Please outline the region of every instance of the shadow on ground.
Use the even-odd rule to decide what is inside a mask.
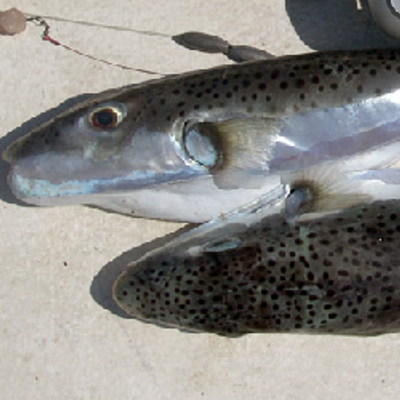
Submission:
[[[189,224],[178,230],[163,237],[159,238],[127,251],[103,267],[101,270],[93,280],[91,285],[90,292],[93,298],[100,306],[121,317],[126,318],[133,318],[118,307],[112,297],[112,288],[117,278],[127,267],[127,265],[140,258],[148,252],[154,250],[193,228],[195,224]]]
[[[302,41],[308,46],[315,50],[343,50],[358,49],[380,47],[399,47],[400,43],[386,35],[375,22],[372,18],[367,0],[360,0],[361,9],[357,9],[357,0],[286,0],[286,9],[293,26]]]

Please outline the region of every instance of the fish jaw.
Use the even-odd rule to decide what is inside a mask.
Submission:
[[[125,159],[109,160],[106,164],[94,162],[78,155],[71,155],[57,154],[39,154],[14,160],[11,166],[8,178],[9,186],[16,197],[25,203],[41,206],[50,206],[80,204],[102,204],[98,197],[104,195],[105,199],[109,196],[118,194],[133,193],[148,186],[155,187],[169,181],[183,181],[199,178],[205,173],[204,169],[182,159],[178,159],[169,165],[169,169],[155,165],[151,170],[148,166],[142,171],[139,158],[131,158],[128,163]]]

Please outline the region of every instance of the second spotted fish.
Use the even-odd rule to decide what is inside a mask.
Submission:
[[[115,283],[114,297],[118,305],[128,313],[141,320],[197,332],[205,332],[234,337],[249,333],[266,333],[283,332],[358,335],[375,335],[400,331],[400,252],[398,244],[400,237],[400,207],[398,201],[386,201],[354,206],[337,214],[290,224],[279,213],[264,218],[265,204],[257,202],[240,213],[206,224],[180,237],[131,264]],[[277,192],[274,200],[279,201],[281,194]],[[292,196],[304,196],[293,191]]]
[[[309,211],[339,210],[362,202],[400,198],[400,170],[391,168],[400,160],[400,49],[377,50],[324,52],[248,62],[179,75],[112,90],[93,96],[40,126],[10,146],[3,157],[10,163],[9,185],[16,196],[24,202],[42,206],[73,204],[89,204],[127,214],[161,219],[200,222],[206,221],[242,206],[285,184],[289,192],[305,182],[314,187],[320,201],[312,203]],[[324,193],[337,195],[334,201],[324,201]]]

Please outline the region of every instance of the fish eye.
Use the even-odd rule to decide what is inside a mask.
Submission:
[[[126,108],[123,104],[117,103],[107,103],[99,106],[92,110],[89,116],[89,122],[93,127],[101,129],[111,129],[117,127],[124,119],[126,115]]]

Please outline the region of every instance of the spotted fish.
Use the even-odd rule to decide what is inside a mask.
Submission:
[[[337,214],[291,224],[280,214],[258,219],[259,205],[238,218],[206,224],[196,232],[192,231],[187,238],[183,237],[131,264],[115,283],[114,297],[118,305],[128,313],[141,320],[196,332],[207,332],[232,337],[250,333],[266,333],[281,332],[359,335],[375,335],[400,331],[400,204],[394,200],[363,205],[358,205]]]
[[[400,49],[379,50],[322,52],[248,62],[174,76],[108,91],[93,96],[42,125],[11,145],[3,156],[10,164],[9,184],[15,196],[27,203],[48,206],[71,204],[89,204],[123,213],[153,218],[199,222],[206,221],[239,207],[279,187],[284,182],[290,186],[300,179],[292,174],[314,168],[340,172],[338,179],[354,187],[354,205],[369,196],[373,201],[400,198],[400,173],[390,168],[400,160]]]

